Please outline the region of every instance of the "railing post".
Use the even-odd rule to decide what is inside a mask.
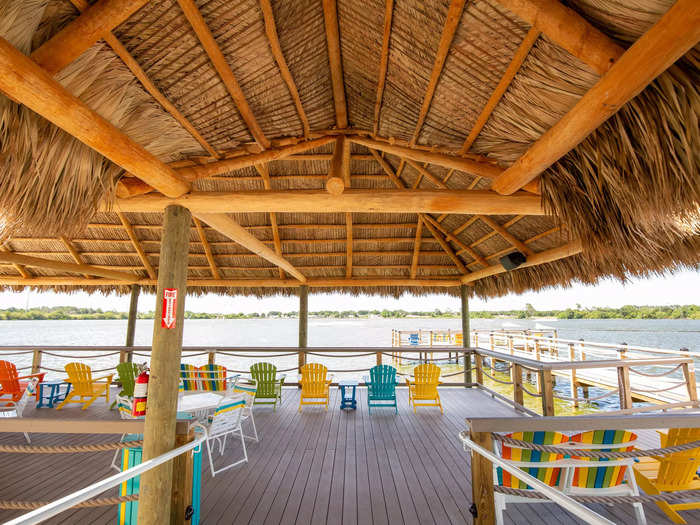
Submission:
[[[514,345],[513,336],[508,334],[507,339],[508,348],[510,355],[514,355]]]
[[[33,353],[31,372],[32,374],[36,374],[40,373],[41,368],[42,354],[41,350],[35,349]]]
[[[171,496],[170,521],[170,525],[184,525],[190,521],[187,517],[187,508],[192,505],[193,462],[193,457],[191,453],[184,453],[173,459],[173,480]],[[194,431],[191,427],[186,433],[177,433],[175,440],[175,448],[180,447],[194,440]]]
[[[572,368],[570,371],[571,393],[571,397],[573,398],[573,407],[579,407],[578,396],[578,387],[576,377],[576,369]],[[575,348],[573,343],[569,343],[569,360],[573,362],[576,358]]]
[[[511,373],[513,384],[513,398],[514,402],[520,405],[524,405],[524,395],[522,385],[522,369],[521,365],[513,363],[512,366],[512,375]]]
[[[476,383],[483,385],[483,355],[476,353],[474,355],[475,359],[476,369]]]
[[[299,349],[307,347],[308,317],[308,285],[302,285],[299,289],[299,319],[298,342]],[[298,371],[300,377],[301,375],[301,369],[304,365],[306,361],[306,353],[300,350],[298,353]],[[301,388],[301,384],[299,384],[299,388]]]
[[[617,368],[620,406],[621,409],[627,409],[632,408],[632,396],[629,375],[629,366],[618,366]]]
[[[535,339],[534,343],[536,360],[540,361],[541,359],[541,352],[540,343],[539,339]]]
[[[538,374],[540,385],[540,392],[542,396],[542,406],[543,416],[554,416],[554,401],[553,394],[552,371],[549,369],[541,369]]]
[[[462,337],[462,345],[467,350],[470,348],[470,320],[468,296],[468,286],[464,284],[460,285],[461,307]],[[465,384],[472,384],[472,373],[471,354],[466,350],[463,355],[464,361],[464,380]]]
[[[495,511],[494,494],[493,467],[489,460],[475,451],[472,451],[471,458],[472,488],[472,502],[476,509],[477,517],[473,520],[474,525],[495,525],[496,520]],[[489,432],[475,432],[470,429],[470,440],[489,451],[493,452],[493,440]]]
[[[138,310],[138,303],[140,291],[140,287],[135,284],[131,285],[130,306],[128,315],[125,347],[133,347],[134,343],[136,323]],[[122,350],[120,353],[120,363],[125,362],[132,362],[133,356],[132,350]]]
[[[216,364],[216,350],[212,351],[211,350],[208,354],[208,364],[212,365]]]
[[[376,352],[376,365],[378,366],[382,365],[382,352]]]
[[[682,363],[682,368],[688,391],[690,401],[697,401],[698,399],[696,381],[696,377],[694,367],[694,362],[688,363]]]

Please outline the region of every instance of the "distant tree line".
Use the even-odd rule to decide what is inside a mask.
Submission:
[[[470,311],[471,318],[515,318],[522,319],[546,317],[564,319],[700,319],[700,305],[646,306],[627,305],[620,308],[596,307],[583,309],[581,305],[563,310],[536,310],[530,303],[523,310],[484,311]],[[0,320],[104,320],[127,319],[128,313],[119,311],[63,306],[56,307],[40,307],[28,309],[10,308],[0,310]],[[342,311],[324,310],[309,313],[310,317],[318,318],[341,319],[380,317],[385,318],[406,318],[410,317],[433,318],[460,318],[460,312],[436,309],[430,311],[382,310],[374,310],[346,310]],[[237,313],[225,314],[188,312],[184,313],[186,319],[248,319],[269,318],[273,319],[298,317],[298,312],[294,311],[287,312],[275,311],[256,313]],[[154,311],[138,313],[138,319],[153,319]]]

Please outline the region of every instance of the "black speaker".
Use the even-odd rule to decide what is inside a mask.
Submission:
[[[506,270],[509,271],[515,269],[527,261],[526,256],[522,253],[518,251],[515,251],[500,258],[499,261]]]

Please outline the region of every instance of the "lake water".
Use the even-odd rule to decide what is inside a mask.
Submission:
[[[506,327],[540,328],[544,325],[556,329],[561,339],[580,339],[617,344],[624,342],[628,344],[677,350],[683,347],[700,352],[700,320],[554,320],[548,321],[487,319],[472,319],[472,329],[498,329]],[[0,338],[3,346],[24,345],[51,346],[118,346],[124,344],[126,321],[0,321]],[[215,319],[211,320],[185,320],[184,346],[249,346],[272,347],[297,346],[298,319]],[[461,329],[461,321],[457,319],[377,319],[309,319],[308,339],[310,347],[332,346],[361,348],[366,347],[391,346],[391,329]],[[374,364],[374,356],[348,356],[341,359],[331,359],[321,356],[309,356],[309,361],[322,362],[332,369],[357,370]],[[65,377],[62,366],[76,358],[43,355],[42,365],[49,368],[49,377]],[[153,320],[138,320],[136,328],[135,345],[146,346],[151,345]],[[259,357],[227,357],[217,357],[217,361],[234,370],[246,371]],[[295,378],[296,354],[272,359],[280,370],[290,369],[291,377]],[[113,367],[118,361],[117,354],[86,360],[94,369]],[[31,366],[31,353],[6,357],[21,367]],[[184,358],[188,362],[199,365],[206,363],[207,355]],[[615,407],[615,396],[598,404],[604,407]],[[134,356],[134,362],[148,361],[147,356]],[[339,377],[363,375],[358,373],[335,374]],[[568,396],[568,387],[560,382],[561,391]],[[445,372],[457,370],[453,365],[445,368]],[[591,397],[603,392],[591,389]]]

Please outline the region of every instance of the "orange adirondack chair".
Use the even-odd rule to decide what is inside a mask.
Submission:
[[[301,367],[301,377],[300,382],[302,388],[300,398],[299,411],[301,411],[303,405],[325,405],[327,411],[329,402],[329,387],[332,381],[332,378],[327,379],[327,367],[321,364],[315,363],[309,363]]]
[[[413,373],[414,379],[412,383],[407,377],[406,380],[409,391],[409,402],[413,407],[415,414],[417,406],[438,406],[443,414],[443,410],[438,391],[439,379],[441,372],[441,368],[432,363],[415,366]]]
[[[20,400],[29,383],[32,378],[37,378],[40,384],[43,380],[45,373],[32,374],[24,376],[19,376],[16,366],[12,363],[8,361],[0,361],[0,405],[4,401],[17,403]],[[39,389],[37,385],[36,392],[36,399],[39,400]]]
[[[68,375],[67,382],[71,383],[72,389],[63,402],[56,406],[57,411],[62,409],[64,405],[70,402],[75,403],[83,403],[82,410],[87,409],[98,397],[104,397],[109,407],[109,389],[114,373],[109,375],[96,378],[92,378],[91,370],[89,366],[81,363],[73,362],[65,365],[65,369]]]

